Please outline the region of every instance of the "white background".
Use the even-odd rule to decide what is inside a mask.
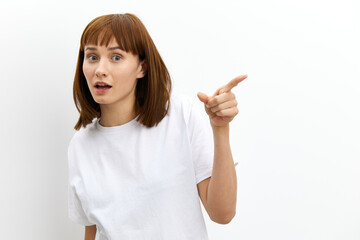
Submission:
[[[170,72],[174,85],[174,93],[182,93],[195,98],[198,91],[212,95],[215,90],[239,74],[248,74],[248,78],[233,89],[239,103],[239,113],[230,125],[232,154],[237,165],[238,189],[237,214],[229,225],[220,225],[211,221],[203,209],[210,240],[226,239],[259,240],[335,239],[360,240],[360,57],[360,9],[358,0],[316,0],[290,1],[284,0],[202,1],[43,1],[6,1],[0,4],[1,88],[0,101],[1,107],[0,224],[2,239],[13,240],[83,239],[84,228],[70,221],[67,216],[67,150],[78,116],[73,100],[72,87],[81,34],[87,24],[94,18],[103,14],[131,12],[137,15],[145,24]]]

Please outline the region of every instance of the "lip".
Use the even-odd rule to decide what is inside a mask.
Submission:
[[[97,86],[95,85],[101,84],[105,84],[111,86],[111,85],[106,82],[102,81],[96,81],[94,85],[95,88]]]
[[[99,89],[95,87],[95,91],[99,94],[108,92],[112,87],[111,88],[103,89]]]

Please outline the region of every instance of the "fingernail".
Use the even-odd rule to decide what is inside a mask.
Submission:
[[[209,106],[210,105],[206,104],[206,107],[209,108]]]

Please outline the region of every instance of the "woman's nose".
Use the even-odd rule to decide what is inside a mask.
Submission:
[[[95,73],[97,77],[106,77],[108,74],[108,72],[105,60],[101,60],[100,59],[99,64],[97,68]]]

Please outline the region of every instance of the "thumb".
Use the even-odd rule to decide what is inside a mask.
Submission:
[[[197,95],[200,101],[206,104],[208,102],[209,98],[207,95],[201,92],[198,92]]]

